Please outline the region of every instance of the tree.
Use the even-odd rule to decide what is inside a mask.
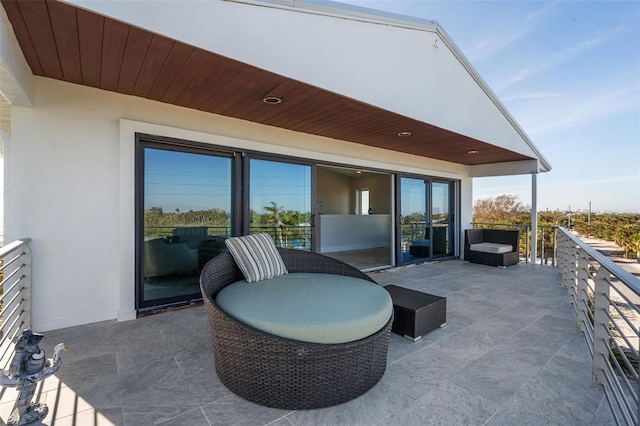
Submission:
[[[284,207],[282,206],[278,206],[276,202],[271,201],[269,206],[265,206],[263,209],[270,213],[267,218],[267,223],[273,224],[275,228],[276,242],[279,242],[282,246],[283,238],[282,231],[282,227],[284,224],[282,219],[282,215]]]
[[[524,205],[517,200],[518,196],[508,195],[499,195],[494,199],[492,198],[477,200],[474,206],[473,215],[473,222],[480,223],[511,224],[530,223],[528,216],[530,213],[530,207]]]
[[[613,235],[616,244],[624,249],[625,257],[629,257],[630,252],[634,254],[636,259],[640,262],[640,224],[629,224],[617,227]]]
[[[263,209],[270,213],[267,218],[267,223],[273,224],[276,226],[280,227],[284,224],[282,219],[282,215],[284,207],[282,206],[278,206],[274,201],[270,201],[271,206],[265,206]]]

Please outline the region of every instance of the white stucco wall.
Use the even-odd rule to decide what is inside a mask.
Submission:
[[[33,265],[33,298],[32,323],[34,330],[43,331],[109,319],[134,319],[134,133],[139,132],[245,149],[297,156],[325,162],[349,163],[355,166],[462,179],[462,227],[470,222],[472,201],[467,167],[274,128],[39,77],[34,77],[34,107],[12,107],[12,133],[6,159],[11,174],[6,191],[11,194],[11,202],[7,204],[6,241],[21,237],[32,237]]]

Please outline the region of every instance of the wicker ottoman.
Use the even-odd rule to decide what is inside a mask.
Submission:
[[[446,323],[446,298],[425,293],[393,285],[389,285],[385,287],[392,297],[394,310],[394,319],[392,327],[393,332],[400,334],[409,339],[415,341],[419,340],[423,335],[432,330],[439,327],[443,327]]]

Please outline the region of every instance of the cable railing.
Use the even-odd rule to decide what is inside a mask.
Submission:
[[[25,238],[11,243],[0,248],[0,271],[2,278],[0,285],[2,291],[0,298],[0,370],[6,369],[13,355],[13,340],[23,330],[30,327],[31,287],[31,251],[28,243],[30,239]]]
[[[249,230],[250,234],[261,233],[266,233],[271,236],[278,247],[282,247],[310,251],[311,249],[311,237],[312,229],[311,225],[276,225],[268,224],[266,225],[250,225]],[[186,235],[198,235],[202,234],[203,237],[222,237],[226,238],[231,236],[231,226],[187,226],[170,225],[166,226],[144,226],[144,237],[149,238],[168,237],[175,236],[179,230]]]
[[[311,251],[311,237],[312,227],[309,225],[299,225],[295,226],[291,225],[276,226],[272,225],[262,225],[260,226],[250,225],[250,234],[261,233],[267,233],[273,238],[277,247],[289,248],[308,251]]]
[[[222,236],[226,237],[230,236],[231,230],[231,226],[212,226],[190,225],[168,225],[166,226],[144,226],[144,237],[146,238],[170,236],[175,235],[176,229],[184,229],[203,230],[207,236]]]
[[[593,376],[594,384],[603,388],[613,415],[618,425],[638,425],[640,417],[639,390],[639,372],[638,368],[640,332],[640,280],[622,268],[564,228],[559,228],[558,237],[558,267],[570,301],[576,313],[579,327],[586,339],[593,361]]]

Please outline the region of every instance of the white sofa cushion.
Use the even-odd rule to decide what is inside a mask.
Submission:
[[[471,251],[481,252],[495,254],[499,254],[508,253],[513,251],[512,245],[495,243],[487,242],[472,244],[469,246]]]

